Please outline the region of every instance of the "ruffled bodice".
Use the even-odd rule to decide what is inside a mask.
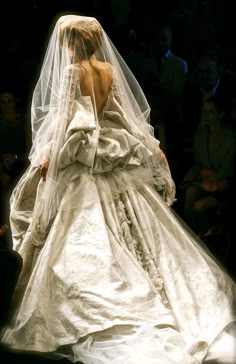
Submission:
[[[97,130],[94,114],[92,109],[92,105],[88,106],[91,102],[89,97],[85,97],[81,96],[75,104],[77,109],[74,112],[74,116],[68,127],[65,137],[65,142],[60,153],[60,169],[71,164],[78,162],[88,167],[93,167],[93,174],[109,172],[117,168],[124,170],[142,166],[147,158],[152,156],[152,153],[133,135],[128,131],[128,123],[120,107],[114,98],[112,92],[110,92],[107,103],[100,117]]]
[[[173,202],[175,197],[175,186],[171,176],[168,164],[164,156],[159,147],[159,143],[156,139],[155,153],[147,148],[141,140],[142,136],[137,128],[132,127],[124,114],[122,109],[115,97],[112,86],[106,104],[96,124],[95,117],[90,97],[82,96],[78,97],[77,101],[73,102],[72,111],[73,117],[69,124],[66,132],[63,146],[60,152],[59,161],[59,168],[62,170],[77,163],[90,169],[92,174],[101,174],[109,172],[126,171],[134,170],[139,167],[143,170],[140,175],[140,185],[145,181],[154,184],[156,189],[170,206]]]

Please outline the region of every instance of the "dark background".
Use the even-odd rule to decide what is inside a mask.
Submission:
[[[33,90],[37,80],[51,32],[58,17],[64,14],[73,13],[96,17],[125,60],[129,51],[130,41],[134,36],[137,42],[142,44],[145,52],[145,47],[154,35],[155,29],[159,24],[164,23],[171,26],[173,33],[173,43],[172,52],[183,58],[188,62],[190,75],[194,68],[202,49],[212,47],[217,49],[220,65],[231,73],[236,75],[236,54],[234,38],[235,26],[233,3],[224,0],[165,0],[159,1],[141,0],[30,0],[21,1],[5,0],[0,3],[1,16],[0,21],[0,45],[1,49],[0,64],[0,91],[15,91],[25,109],[29,109]],[[14,355],[2,349],[0,344],[0,362],[5,363],[47,363],[43,359],[32,357]],[[235,275],[235,265],[234,254],[235,248],[230,246],[224,256],[228,254],[225,265]],[[4,262],[1,277],[7,276],[13,291],[14,281],[5,269],[9,262],[2,255]],[[233,233],[229,233],[229,245],[235,238],[235,222],[233,216],[228,223]],[[220,235],[219,244],[219,256],[227,243],[225,239],[221,241]],[[8,290],[11,294],[6,294],[6,303],[12,296],[7,285],[0,289],[1,293]],[[231,204],[235,212],[235,189],[234,196]],[[10,265],[8,270],[14,274]],[[182,158],[179,163],[184,164]]]
[[[1,13],[0,25],[1,29],[0,88],[15,87],[25,100],[29,100],[40,68],[49,36],[58,16],[67,13],[78,13],[83,15],[94,16],[99,20],[121,54],[125,58],[130,35],[135,33],[138,40],[147,43],[152,35],[153,30],[159,23],[167,22],[173,28],[173,51],[189,63],[190,71],[201,48],[207,44],[215,43],[219,49],[221,63],[231,71],[236,72],[236,54],[234,44],[234,31],[235,27],[232,6],[228,1],[216,0],[209,1],[205,0],[167,0],[163,1],[119,0],[72,0],[56,1],[36,0],[18,1],[8,0],[0,5]]]

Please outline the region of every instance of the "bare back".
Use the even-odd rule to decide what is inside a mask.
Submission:
[[[80,85],[82,96],[90,96],[93,101],[95,98],[97,114],[99,116],[102,110],[106,103],[112,82],[112,71],[111,64],[97,61],[94,57],[88,61],[84,61],[80,66]]]

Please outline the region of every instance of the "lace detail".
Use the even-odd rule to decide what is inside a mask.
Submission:
[[[45,242],[52,220],[57,213],[62,196],[64,186],[61,186],[53,180],[53,171],[50,177],[48,175],[49,181],[51,177],[50,188],[41,180],[38,186],[32,220],[31,231],[32,229],[32,243],[37,246],[43,246]],[[60,88],[59,99],[59,107],[57,113],[57,129],[64,128],[66,129],[70,122],[72,117],[72,109],[73,101],[81,95],[79,81],[79,68],[71,64],[70,66],[66,67],[64,71],[62,83]],[[58,151],[55,146],[59,142],[55,139],[60,139],[59,134],[64,135],[65,130],[61,133],[55,133],[52,137],[47,153],[47,157],[44,156],[45,159],[54,160],[58,159]],[[53,192],[50,194],[51,202],[45,202],[48,198],[49,190]],[[54,171],[54,175],[58,172]],[[47,199],[44,198],[46,194]]]
[[[125,244],[128,248],[135,256],[138,261],[144,269],[148,274],[155,288],[159,292],[161,299],[165,306],[170,307],[169,301],[165,291],[164,284],[157,267],[156,268],[155,259],[147,245],[140,229],[139,228],[137,220],[130,204],[128,194],[124,193],[116,203],[118,217],[120,225],[120,235]]]
[[[161,149],[158,151],[160,152],[153,156],[151,160],[151,164],[153,175],[155,187],[158,192],[162,197],[163,199],[167,204],[167,205],[171,206],[175,200],[176,188],[173,180],[171,174],[167,159]]]
[[[58,115],[60,115],[67,120],[67,126],[71,119],[72,115],[72,107],[73,101],[78,99],[81,94],[80,86],[79,81],[79,67],[72,65],[65,68],[63,80],[61,89],[60,94],[60,99]]]

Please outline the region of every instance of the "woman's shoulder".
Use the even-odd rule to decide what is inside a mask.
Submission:
[[[64,71],[65,74],[72,74],[80,72],[83,72],[83,68],[80,64],[76,63],[77,64],[72,64],[65,66]]]
[[[93,63],[94,67],[95,67],[100,70],[106,72],[112,72],[112,65],[108,62],[104,62],[97,60],[94,62]]]
[[[80,78],[86,75],[86,70],[88,70],[90,68],[85,65],[77,63],[75,64],[71,64],[66,66],[64,70],[64,73],[67,74],[78,74]],[[96,68],[98,71],[110,73],[112,76],[112,65],[108,62],[104,62],[97,60],[94,62],[93,60],[93,68]]]

